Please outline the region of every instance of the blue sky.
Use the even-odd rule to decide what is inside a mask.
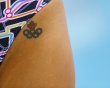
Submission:
[[[68,27],[69,32],[70,36],[71,43],[74,57],[75,68],[76,78],[76,88],[110,88],[110,0],[64,0],[64,3],[66,12]]]

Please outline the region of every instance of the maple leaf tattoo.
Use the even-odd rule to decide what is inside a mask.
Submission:
[[[42,28],[35,28],[37,27],[37,23],[33,22],[35,21],[30,21],[29,24],[27,24],[28,29],[26,29],[23,31],[24,37],[25,35],[28,39],[37,38],[42,34]]]

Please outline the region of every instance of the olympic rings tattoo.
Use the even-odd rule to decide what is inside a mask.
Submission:
[[[28,29],[25,29],[23,32],[24,35],[29,39],[33,38],[37,38],[41,35],[43,31],[42,32],[42,28],[36,28],[37,24],[32,21],[27,25]]]

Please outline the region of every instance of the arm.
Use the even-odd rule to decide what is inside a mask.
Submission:
[[[8,53],[4,62],[1,67],[0,72],[0,88],[74,88],[74,73],[72,55],[69,40],[67,30],[65,19],[63,6],[61,1],[59,0],[53,0],[36,15],[30,20],[36,22],[38,27],[41,27],[43,32],[42,33],[38,38],[29,39],[24,36],[23,34],[23,30],[24,30],[28,27],[26,26],[24,27],[15,40],[11,48]]]

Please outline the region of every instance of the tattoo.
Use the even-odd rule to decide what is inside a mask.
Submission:
[[[25,36],[29,39],[34,38],[38,38],[42,33],[42,28],[36,28],[37,26],[36,22],[35,24],[34,21],[32,21],[28,24],[27,25],[28,29],[25,29],[23,32],[24,36]]]

